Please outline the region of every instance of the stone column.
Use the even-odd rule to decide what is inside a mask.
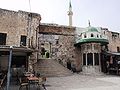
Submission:
[[[85,53],[86,55],[86,67],[87,65],[87,53]]]

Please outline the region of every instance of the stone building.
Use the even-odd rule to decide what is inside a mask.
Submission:
[[[40,27],[39,30],[39,34],[38,39],[39,37],[38,41],[39,39],[38,46],[39,44],[39,49],[40,51],[43,46],[47,52],[48,50],[49,54],[49,58],[52,58],[60,61],[61,63],[61,60],[64,60],[65,62],[73,56],[75,56],[74,39],[74,34],[75,30],[74,26],[73,28],[71,28],[67,26],[62,26],[55,24],[49,24],[45,23],[47,24],[42,24],[38,27]],[[63,65],[67,63],[62,62],[64,63]],[[42,59],[42,56],[41,57]]]
[[[55,71],[55,68],[58,72],[63,70],[58,67],[58,64],[61,64],[63,68],[64,67],[74,71],[81,71],[84,73],[91,73],[93,74],[102,72],[106,72],[106,61],[111,59],[111,55],[114,60],[116,55],[119,56],[120,54],[120,34],[116,32],[112,32],[110,31],[106,28],[96,27],[92,27],[89,23],[89,26],[85,28],[68,26],[55,24],[41,23],[40,22],[41,18],[40,14],[22,11],[17,11],[19,12],[2,9],[0,9],[0,69],[5,70],[7,70],[8,60],[9,62],[9,56],[10,46],[13,46],[12,51],[13,49],[12,60],[12,67],[21,67],[23,64],[29,71],[29,65],[33,65],[34,69],[39,72],[43,70],[44,71],[47,67],[49,72],[51,70]],[[49,63],[54,61],[58,62],[56,63],[57,66],[53,65]],[[42,65],[47,66],[44,68],[39,66]],[[43,62],[40,64],[38,63]],[[52,69],[50,67],[51,65]],[[52,73],[55,74],[55,72]]]
[[[28,64],[32,62],[32,63],[37,61],[37,53],[36,55],[37,47],[37,33],[38,27],[40,23],[41,18],[40,14],[28,12],[22,11],[17,11],[19,12],[9,10],[1,9],[0,10],[0,67],[2,70],[6,70],[7,68],[9,56],[10,46],[12,46],[12,52],[13,50],[12,59],[12,67],[21,67],[23,64],[26,67],[28,67]]]
[[[119,33],[109,31],[107,28],[95,27],[90,26],[85,28],[75,27],[63,26],[56,24],[50,24],[44,23],[39,26],[39,33],[38,40],[39,40],[38,44],[39,48],[39,58],[50,58],[57,60],[60,63],[67,68],[67,64],[70,60],[71,67],[73,65],[75,65],[76,71],[82,71],[83,73],[94,74],[104,72],[106,72],[106,62],[113,54],[115,55],[119,55],[119,50],[120,44],[119,37]],[[45,52],[47,51],[49,53],[49,57],[47,57],[45,53],[44,54],[43,57],[40,53],[44,47]]]

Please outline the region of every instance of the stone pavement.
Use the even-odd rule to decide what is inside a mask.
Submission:
[[[91,75],[75,74],[74,75],[65,77],[51,77],[47,78],[47,82],[46,84],[47,90],[120,90],[120,76],[104,75],[93,75],[95,76]]]

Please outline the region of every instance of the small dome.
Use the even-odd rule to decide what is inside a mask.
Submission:
[[[93,27],[88,27],[88,32],[98,32],[97,28]]]
[[[89,26],[89,27],[86,28],[86,31],[81,34],[81,39],[80,37],[77,41],[76,39],[76,43],[73,45],[78,46],[76,45],[80,46],[78,45],[85,43],[90,43],[94,42],[95,43],[108,44],[109,43],[108,39],[107,39],[103,37],[102,36],[100,31],[99,33],[99,30],[97,28]]]

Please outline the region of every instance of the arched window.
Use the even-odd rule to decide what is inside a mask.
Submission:
[[[56,43],[57,44],[59,44],[59,40],[57,38]]]
[[[97,38],[99,38],[98,34],[97,33]]]
[[[98,53],[94,53],[94,58],[95,62],[94,60],[95,64],[95,65],[99,65],[99,54]]]
[[[117,52],[120,52],[120,48],[118,46],[117,48]]]
[[[88,53],[87,56],[87,65],[93,65],[93,54],[92,53]]]
[[[86,65],[86,54],[84,52],[83,57],[83,65]]]
[[[93,33],[92,32],[91,37],[94,37]]]
[[[84,38],[86,38],[87,37],[85,33]]]

